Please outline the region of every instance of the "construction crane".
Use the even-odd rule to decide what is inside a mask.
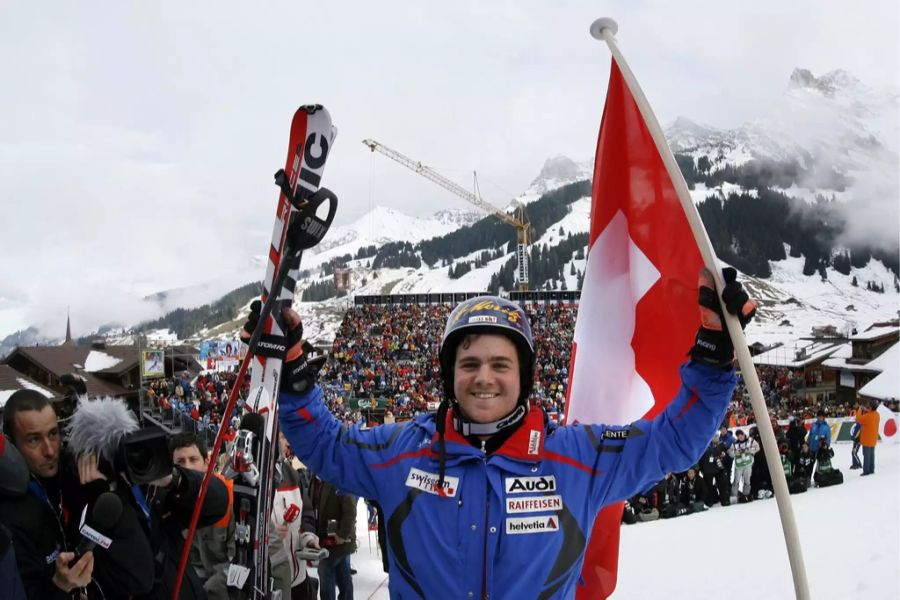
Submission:
[[[529,243],[530,229],[523,205],[519,204],[512,215],[483,200],[477,190],[477,179],[475,193],[469,191],[435,171],[429,167],[375,141],[368,138],[362,142],[373,152],[377,151],[475,205],[515,228],[517,233],[517,288],[521,291],[528,290],[528,261],[527,248]]]

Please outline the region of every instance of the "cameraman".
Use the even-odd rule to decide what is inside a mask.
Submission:
[[[46,397],[32,390],[20,390],[10,397],[5,407],[4,432],[20,452],[30,472],[27,493],[19,497],[0,495],[0,521],[11,531],[16,550],[16,559],[28,599],[63,599],[81,596],[79,589],[90,598],[114,597],[147,591],[150,582],[140,569],[130,568],[119,560],[141,550],[133,546],[135,529],[129,535],[127,517],[125,513],[116,527],[116,538],[109,551],[99,546],[78,558],[72,551],[78,542],[79,514],[89,514],[93,501],[99,493],[91,483],[97,478],[96,465],[87,456],[78,462],[77,470],[71,465],[61,469],[61,435],[55,412]]]
[[[204,586],[209,600],[228,600],[227,573],[229,566],[235,555],[235,523],[233,511],[230,509],[233,503],[233,483],[217,474],[213,476],[226,484],[229,508],[222,519],[207,527],[198,528],[194,537],[191,558],[191,563],[201,578],[205,580]],[[206,445],[200,437],[187,431],[175,435],[168,441],[174,464],[184,468],[205,474],[209,463]]]
[[[162,431],[140,430],[135,418],[122,400],[110,398],[94,400],[81,399],[71,421],[69,442],[70,450],[78,456],[101,456],[99,471],[111,490],[120,498],[127,514],[133,513],[139,516],[138,530],[141,537],[140,553],[129,553],[121,557],[152,580],[142,592],[131,592],[135,600],[169,600],[172,596],[184,539],[183,530],[188,527],[204,474],[172,464],[171,456]],[[199,527],[211,525],[225,516],[228,506],[228,491],[219,478],[212,478],[200,515]],[[202,583],[192,569],[187,569],[179,597],[188,600],[208,598]],[[123,458],[126,443],[140,455],[143,461],[154,466],[140,471]]]

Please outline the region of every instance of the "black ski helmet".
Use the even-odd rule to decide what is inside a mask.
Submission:
[[[449,316],[442,339],[439,353],[443,386],[445,398],[454,400],[454,375],[453,371],[457,346],[466,335],[475,334],[500,334],[510,339],[517,349],[520,366],[520,392],[518,400],[519,404],[526,404],[532,390],[536,354],[530,325],[525,311],[516,303],[510,300],[488,295],[465,300],[455,307]]]

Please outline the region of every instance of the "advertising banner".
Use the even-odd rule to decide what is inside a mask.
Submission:
[[[165,376],[164,357],[164,350],[143,350],[141,353],[141,371],[142,377],[146,379],[163,377]]]
[[[207,370],[220,371],[235,368],[238,366],[241,359],[246,353],[246,346],[238,341],[208,340],[203,340],[200,345],[200,362]]]

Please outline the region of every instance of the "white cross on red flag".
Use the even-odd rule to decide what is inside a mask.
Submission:
[[[663,411],[680,389],[679,365],[685,361],[699,324],[698,276],[703,260],[672,181],[631,91],[613,58],[595,158],[593,180],[589,251],[574,336],[565,422],[625,424],[641,418],[651,418]],[[607,598],[615,588],[622,503],[601,510],[590,536],[576,599]]]

